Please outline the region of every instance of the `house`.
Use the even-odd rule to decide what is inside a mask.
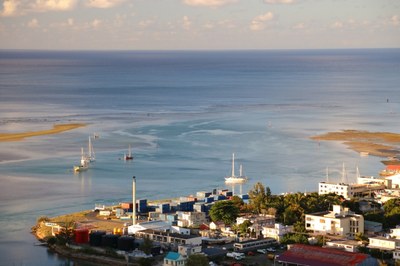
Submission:
[[[363,246],[362,242],[358,241],[343,239],[339,240],[335,240],[327,241],[325,247],[328,248],[333,248],[343,250],[349,252],[358,252],[358,247]]]
[[[339,205],[333,205],[333,211],[329,211],[321,212],[310,214],[306,214],[305,219],[305,226],[307,230],[313,231],[315,233],[328,234],[337,235],[349,238],[353,238],[358,233],[364,233],[364,219],[362,215],[358,215]]]
[[[201,253],[202,252],[202,248],[201,246],[185,245],[179,245],[178,248],[179,255],[180,254],[186,257],[187,257],[193,254]]]
[[[370,237],[369,239],[369,243],[368,248],[373,249],[378,249],[384,251],[395,251],[396,249],[400,250],[400,239],[393,238],[380,236],[375,236],[377,237]]]
[[[224,230],[226,227],[225,223],[221,221],[216,221],[218,222],[211,222],[209,226],[210,230]]]
[[[300,244],[295,244],[290,246],[288,250],[281,254],[277,260],[283,265],[300,266],[317,266],[321,265],[328,266],[374,266],[378,266],[378,261],[374,258],[366,254],[360,253],[348,252],[340,250]]]
[[[276,223],[272,226],[263,227],[262,234],[265,238],[270,237],[268,238],[273,238],[277,240],[279,242],[282,240],[283,236],[289,233],[293,232],[293,226],[291,226],[283,225],[279,223]]]
[[[263,227],[274,226],[275,222],[275,216],[271,215],[263,215],[259,214],[261,215],[250,215],[239,217],[236,218],[236,224],[239,225],[243,223],[243,222],[247,220],[251,222],[253,224],[249,227],[257,234],[259,234],[263,229]]]
[[[206,214],[203,212],[187,212],[179,211],[175,214],[177,214],[178,220],[177,225],[181,227],[196,227],[208,221],[206,219]]]
[[[390,229],[390,236],[394,238],[400,239],[400,226],[395,227],[397,228]]]
[[[164,261],[163,266],[184,266],[186,263],[186,258],[184,257],[180,254],[176,252],[168,252],[168,253],[164,259]]]

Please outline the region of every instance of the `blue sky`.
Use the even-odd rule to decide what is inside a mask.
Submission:
[[[400,47],[400,0],[29,0],[2,0],[0,8],[0,49],[102,50],[171,50],[216,49],[220,50],[241,49],[315,49],[338,48],[377,48]]]

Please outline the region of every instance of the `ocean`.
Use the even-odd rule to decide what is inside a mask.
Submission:
[[[242,187],[245,193],[258,181],[270,187],[273,194],[317,191],[318,182],[325,180],[328,167],[330,180],[340,180],[343,162],[346,167],[349,182],[354,181],[357,165],[362,175],[377,175],[382,168],[381,158],[372,156],[362,157],[339,142],[317,142],[310,139],[314,135],[347,129],[399,132],[400,102],[400,49],[357,49],[351,50],[284,50],[262,51],[117,51],[113,52],[79,51],[0,51],[0,132],[5,133],[50,129],[54,124],[86,122],[87,126],[63,133],[29,138],[16,142],[0,142],[0,265],[87,265],[62,258],[36,245],[37,241],[29,232],[39,216],[53,216],[93,208],[95,203],[114,204],[131,199],[131,176],[137,177],[137,199],[160,199],[192,195],[199,191],[209,191],[215,188],[225,188],[224,177],[231,174],[231,154],[235,152],[236,166],[241,164],[250,181]],[[97,160],[88,171],[77,174],[72,171],[73,165],[79,164],[81,147],[87,147],[88,136],[99,135],[93,142]],[[121,159],[128,149],[128,145],[132,146],[134,161],[126,162]]]

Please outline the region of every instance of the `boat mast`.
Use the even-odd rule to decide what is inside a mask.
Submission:
[[[232,155],[232,177],[235,177],[234,162],[234,152]]]

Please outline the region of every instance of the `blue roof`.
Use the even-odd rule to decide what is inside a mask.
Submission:
[[[168,252],[167,256],[165,258],[169,260],[175,260],[175,261],[179,259],[180,258],[180,254],[176,252]]]

